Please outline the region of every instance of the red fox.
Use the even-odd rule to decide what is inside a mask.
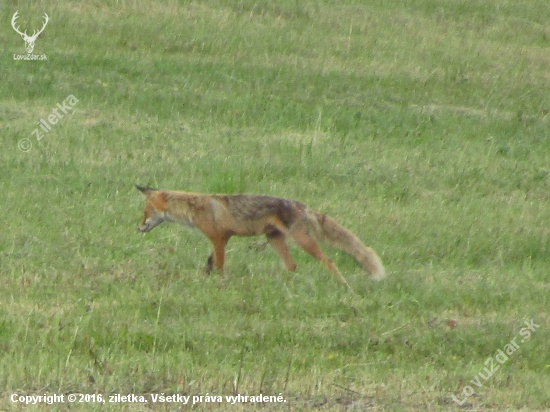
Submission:
[[[281,198],[262,195],[236,194],[232,195],[216,194],[201,194],[172,191],[165,191],[136,185],[137,189],[144,193],[146,200],[144,211],[144,219],[138,230],[142,232],[148,232],[163,222],[175,222],[199,229],[212,242],[213,250],[207,261],[206,272],[210,272],[214,268],[223,272],[225,249],[227,243],[231,236],[251,236],[265,234],[269,243],[277,253],[290,271],[296,270],[297,266],[290,254],[285,239],[289,237],[306,252],[323,263],[334,275],[339,282],[349,287],[347,282],[332,261],[323,252],[317,244],[318,240],[325,241],[351,255],[363,268],[369,272],[373,280],[381,280],[386,276],[381,260],[373,250],[363,245],[357,237],[325,214],[312,211],[305,205],[299,202]]]

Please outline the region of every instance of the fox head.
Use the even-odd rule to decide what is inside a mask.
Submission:
[[[144,218],[142,224],[138,228],[139,231],[147,233],[167,219],[166,213],[167,207],[167,202],[165,193],[152,188],[136,185],[137,189],[144,193],[146,200],[144,211]]]

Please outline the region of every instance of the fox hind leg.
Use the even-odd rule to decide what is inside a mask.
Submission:
[[[296,271],[297,266],[291,256],[287,245],[285,239],[286,236],[280,231],[276,229],[266,232],[266,236],[269,243],[283,261],[287,269],[291,271]]]
[[[341,274],[338,269],[334,264],[331,259],[326,256],[319,247],[316,241],[311,238],[305,231],[292,231],[291,235],[296,244],[309,254],[320,261],[333,273],[337,280],[339,282],[345,285],[349,290],[350,286]]]

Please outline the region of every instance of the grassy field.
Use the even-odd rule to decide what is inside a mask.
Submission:
[[[0,4],[2,54],[0,92],[0,176],[2,228],[0,239],[0,410],[229,410],[339,411],[550,410],[550,203],[550,25],[550,4],[545,0],[233,1],[24,1],[10,0]],[[349,294],[319,262],[292,246],[299,271],[290,274],[262,238],[233,238],[228,246],[225,276],[202,273],[211,245],[200,233],[166,224],[145,235],[136,232],[142,217],[143,198],[133,184],[198,192],[259,193],[296,199],[337,219],[379,253],[389,273],[385,282],[373,283],[349,256],[325,247],[355,291]],[[149,403],[89,403],[22,406],[12,395],[74,394],[145,395]],[[44,12],[51,18],[32,52],[48,58],[41,61],[14,60],[14,54],[25,54],[25,44],[9,23],[18,9],[20,30],[41,28]],[[152,402],[152,395],[223,396],[223,402]],[[286,402],[230,404],[225,395],[280,395]]]

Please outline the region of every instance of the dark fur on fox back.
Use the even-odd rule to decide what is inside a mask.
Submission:
[[[297,215],[296,211],[304,211],[307,207],[299,202],[281,198],[263,195],[257,195],[238,194],[234,195],[214,195],[214,198],[223,203],[232,211],[233,217],[237,220],[253,220],[260,219],[269,215],[276,215],[285,226],[289,227],[293,223]]]

